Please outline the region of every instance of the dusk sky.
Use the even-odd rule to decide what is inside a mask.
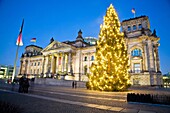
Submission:
[[[131,11],[132,7],[136,9],[136,16],[144,15],[148,16],[150,20],[151,30],[156,29],[158,38],[160,36],[160,44],[159,51],[161,67],[161,70],[163,74],[170,72],[170,47],[169,49],[170,41],[170,0],[0,0],[0,37],[1,41],[0,48],[0,65],[14,65],[15,54],[17,46],[16,47],[16,42],[19,32],[23,17],[25,21],[22,34],[22,37],[24,45],[19,48],[19,56],[17,66],[19,66],[19,59],[24,51],[25,47],[31,44],[31,38],[36,38],[37,40],[36,45],[44,48],[49,44],[51,37],[60,42],[68,40],[72,41],[76,39],[77,35],[77,32],[81,29],[83,33],[83,37],[98,37],[99,32],[100,28],[100,24],[102,24],[105,13],[110,4],[112,3],[116,10],[118,14],[120,21],[134,17]]]

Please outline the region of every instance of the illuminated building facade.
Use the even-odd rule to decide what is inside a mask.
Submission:
[[[0,65],[0,78],[4,78],[2,79],[7,78],[11,78],[13,73],[14,67],[10,65]],[[18,75],[19,67],[17,66],[16,68],[15,75]]]
[[[56,77],[60,79],[71,80],[75,80],[88,81],[87,73],[90,73],[89,67],[90,67],[95,58],[96,46],[95,46],[97,39],[89,37],[84,39],[82,36],[82,31],[80,30],[77,37],[75,41],[70,41],[60,42],[56,41],[52,38],[48,46],[44,48],[39,47],[34,45],[30,45],[25,48],[25,52],[22,56],[20,60],[21,64],[20,65],[20,74],[32,75],[42,77]],[[130,66],[129,72],[131,77],[131,81],[133,85],[160,85],[162,77],[160,69],[159,58],[158,50],[159,42],[158,42],[160,38],[156,36],[156,31],[151,32],[150,27],[149,20],[147,16],[142,16],[122,21],[122,30],[125,34],[125,37],[128,49],[129,56]]]

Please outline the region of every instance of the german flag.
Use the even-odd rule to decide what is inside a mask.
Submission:
[[[132,13],[136,14],[135,13],[135,8],[132,8],[131,12],[132,10]]]
[[[16,45],[21,46],[23,46],[22,37],[22,32],[24,23],[24,19],[23,18],[22,24],[20,30],[19,35],[17,39]]]
[[[36,42],[36,38],[33,38],[29,41],[33,42]]]

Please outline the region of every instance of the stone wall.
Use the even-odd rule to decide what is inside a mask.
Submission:
[[[43,85],[52,85],[61,86],[72,87],[72,84],[73,80],[60,80],[49,78],[36,78],[34,83],[36,84]],[[77,81],[77,87],[85,88],[86,86],[86,82]]]

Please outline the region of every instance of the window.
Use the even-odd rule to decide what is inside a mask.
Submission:
[[[140,73],[140,64],[138,63],[134,63],[134,73]]]
[[[61,57],[59,57],[58,61],[58,65],[61,65]]]
[[[84,68],[84,73],[86,76],[87,72],[87,65],[85,65]]]
[[[139,24],[138,27],[138,29],[142,29],[142,24]]]
[[[136,25],[133,25],[133,30],[136,30]]]
[[[87,61],[87,56],[85,56],[84,59],[84,61]]]
[[[142,54],[141,50],[136,48],[136,50],[135,48],[132,52],[131,50],[131,56],[142,56]]]
[[[38,62],[38,67],[40,64],[40,62]]]
[[[94,61],[94,56],[91,56],[91,61]]]
[[[32,74],[32,68],[30,71],[30,74]]]
[[[36,63],[33,65],[36,66]]]
[[[131,26],[128,26],[128,32],[132,31],[131,30]]]

